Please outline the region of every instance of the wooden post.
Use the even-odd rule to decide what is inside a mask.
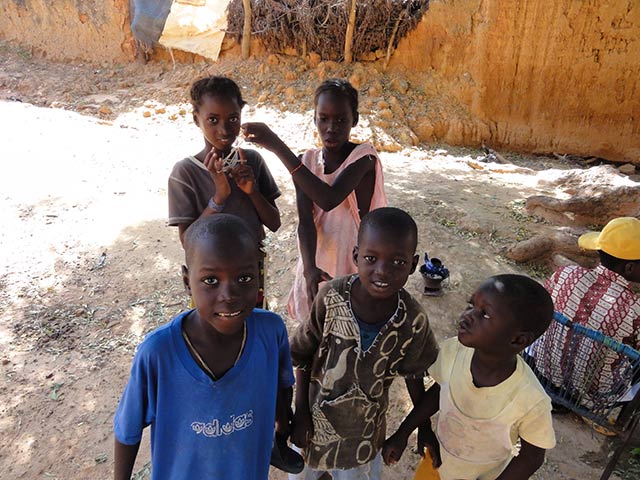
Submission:
[[[344,62],[348,64],[352,62],[353,59],[352,54],[352,49],[353,37],[355,28],[357,0],[351,0],[351,4],[350,9],[348,22],[346,31],[344,53]]]
[[[245,59],[249,58],[250,54],[251,30],[251,21],[252,13],[250,0],[243,0],[244,16],[244,20],[242,40],[241,46],[242,50],[242,58]]]
[[[393,50],[393,46],[398,29],[401,22],[407,11],[403,10],[396,20],[392,32],[388,45],[383,69],[386,70],[388,66],[390,59],[391,54]]]

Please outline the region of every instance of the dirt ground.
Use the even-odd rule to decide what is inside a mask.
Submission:
[[[191,80],[207,73],[224,73],[238,80],[249,103],[242,119],[267,121],[297,152],[315,144],[311,93],[320,79],[328,75],[351,76],[355,72],[331,63],[310,68],[297,61],[273,57],[264,64],[229,62],[213,65],[109,65],[59,64],[32,58],[28,53],[0,44],[0,156],[4,159],[0,187],[2,197],[0,243],[0,468],[2,479],[100,479],[113,477],[112,418],[127,377],[134,349],[146,333],[169,320],[188,305],[179,274],[182,256],[176,231],[166,226],[166,179],[174,162],[200,150],[202,141],[192,123],[184,95]],[[451,336],[469,294],[487,276],[503,272],[525,272],[542,278],[550,272],[543,266],[518,267],[503,257],[507,246],[554,227],[526,214],[523,208],[525,197],[536,194],[561,196],[563,192],[545,185],[564,170],[585,168],[579,160],[502,153],[509,163],[495,163],[480,150],[436,145],[411,146],[410,131],[401,118],[380,129],[371,115],[395,105],[409,116],[419,114],[420,103],[398,97],[396,90],[383,88],[375,101],[366,98],[370,88],[363,93],[361,125],[353,132],[357,139],[374,141],[381,151],[389,203],[408,210],[420,227],[419,251],[441,258],[452,272],[443,298],[422,297],[421,278],[415,273],[406,287],[423,302],[439,339]],[[571,416],[555,416],[558,446],[550,452],[536,479],[597,479],[612,444]],[[271,308],[286,318],[284,307],[297,258],[295,201],[291,179],[275,156],[262,152],[284,195],[278,200],[283,226],[266,240],[269,256],[267,293]],[[402,382],[395,382],[390,407],[390,429],[395,427],[411,407]],[[383,479],[411,479],[418,457],[408,451],[399,465],[384,470]],[[136,478],[148,478],[149,451],[144,444],[136,465]],[[401,81],[378,74],[372,82],[383,85]],[[290,80],[292,71],[299,74],[294,84]],[[272,472],[273,480],[285,476]]]

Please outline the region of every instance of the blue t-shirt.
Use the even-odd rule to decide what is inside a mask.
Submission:
[[[143,428],[151,424],[152,479],[267,479],[274,426],[277,389],[291,387],[294,382],[287,333],[284,323],[278,315],[264,310],[255,309],[247,319],[247,341],[239,361],[220,379],[214,382],[194,361],[181,334],[182,321],[191,311],[184,312],[165,325],[150,333],[140,345],[133,361],[131,375],[114,418],[114,431],[116,439],[123,444],[130,445],[140,442]]]
[[[389,318],[377,323],[371,324],[364,322],[357,318],[354,313],[353,315],[357,322],[359,327],[360,333],[361,346],[363,351],[367,351],[372,344],[375,339],[382,328],[389,320]]]

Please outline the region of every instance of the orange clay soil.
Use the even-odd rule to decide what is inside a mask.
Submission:
[[[302,62],[274,57],[267,63],[227,60],[215,66],[155,64],[107,67],[36,60],[5,45],[0,45],[0,113],[4,142],[0,142],[0,156],[4,159],[0,185],[2,195],[0,252],[0,469],[3,478],[107,479],[113,477],[112,416],[127,378],[134,349],[146,333],[188,306],[178,271],[183,258],[176,231],[165,226],[167,176],[174,162],[200,150],[202,141],[183,98],[190,80],[205,73],[227,73],[238,80],[249,103],[243,118],[268,122],[298,153],[316,142],[311,115],[311,93],[323,74],[343,71],[327,64],[311,70]],[[492,273],[520,271],[545,275],[539,267],[523,270],[503,257],[504,250],[517,241],[550,232],[553,227],[526,214],[524,207],[527,196],[557,194],[548,182],[566,170],[582,171],[585,166],[574,158],[537,157],[501,152],[505,162],[498,164],[481,151],[432,144],[402,149],[399,140],[408,131],[401,121],[388,129],[375,126],[372,114],[385,101],[392,112],[397,106],[392,95],[375,100],[363,95],[361,125],[353,131],[355,139],[372,139],[381,150],[389,202],[412,213],[420,227],[419,251],[441,258],[452,273],[441,298],[423,297],[421,277],[414,273],[406,287],[423,303],[438,339],[454,335],[456,321],[474,287]],[[595,479],[611,445],[570,416],[556,417],[558,446],[550,452],[536,479]],[[282,214],[282,228],[265,241],[269,255],[267,293],[272,309],[283,315],[297,255],[295,199],[290,177],[274,156],[264,155],[284,195],[277,201]],[[388,427],[394,429],[408,411],[410,401],[400,381],[393,384]],[[410,479],[419,458],[408,450],[399,465],[384,469],[384,479]],[[147,478],[148,444],[145,439],[136,468],[139,478]],[[301,78],[291,91],[285,78],[293,72]],[[619,176],[611,166],[608,175]],[[285,478],[274,471],[271,478]]]

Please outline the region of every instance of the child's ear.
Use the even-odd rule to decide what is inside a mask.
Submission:
[[[359,114],[357,111],[354,116],[352,127],[355,127],[357,124],[359,120]]]
[[[191,289],[189,281],[189,274],[188,269],[186,265],[183,265],[181,268],[182,278],[186,293],[190,296],[192,295]]]
[[[624,274],[625,278],[628,278],[633,275],[637,265],[635,261],[629,261],[624,264]]]
[[[356,266],[357,266],[358,256],[358,252],[359,252],[357,244],[353,249],[352,254],[353,261]]]
[[[198,118],[195,112],[193,114],[193,120],[195,124],[199,127],[199,123]]]
[[[531,345],[536,338],[532,332],[526,331],[521,331],[516,333],[511,343],[515,350],[519,352],[523,350],[530,345]]]
[[[420,258],[418,254],[417,254],[413,256],[410,274],[413,274],[415,271],[419,262]]]

